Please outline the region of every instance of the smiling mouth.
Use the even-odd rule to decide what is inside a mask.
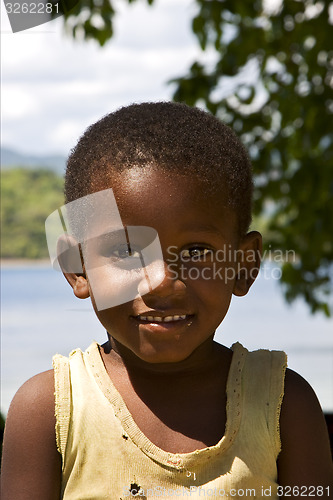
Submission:
[[[175,315],[161,316],[143,315],[139,315],[134,318],[136,319],[143,322],[152,323],[166,323],[177,322],[189,319],[193,316],[192,315],[188,315],[184,314],[186,315]]]

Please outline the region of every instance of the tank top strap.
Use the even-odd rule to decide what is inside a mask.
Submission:
[[[55,396],[55,410],[56,424],[55,428],[57,449],[61,453],[63,466],[68,435],[71,411],[71,389],[70,380],[69,359],[66,357],[59,354],[56,354],[53,358],[52,362],[54,370]]]
[[[271,400],[275,402],[275,405],[269,405],[267,414],[268,424],[274,437],[277,453],[279,453],[281,449],[280,426],[280,415],[284,392],[285,373],[287,366],[287,354],[282,351],[270,351],[271,357],[271,369],[270,390]]]
[[[258,428],[267,429],[267,436],[270,441],[270,445],[277,457],[281,449],[280,430],[279,422],[280,418],[280,411],[284,393],[284,384],[285,372],[287,365],[287,355],[282,351],[272,351],[261,349],[260,350],[249,352],[244,366],[242,383],[243,387],[243,410],[247,417],[245,426],[256,425]]]

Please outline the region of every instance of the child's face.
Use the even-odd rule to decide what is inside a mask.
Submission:
[[[94,289],[89,288],[97,316],[110,335],[142,360],[153,363],[183,361],[200,345],[212,336],[228,310],[232,294],[244,295],[252,282],[237,279],[242,252],[235,251],[254,249],[261,243],[259,233],[251,233],[244,239],[240,239],[235,215],[224,206],[223,189],[220,194],[209,198],[205,195],[202,182],[195,178],[174,174],[168,176],[160,170],[147,167],[143,170],[134,168],[112,178],[112,185],[100,185],[99,190],[112,187],[124,226],[150,226],[158,232],[164,261],[165,278],[160,284],[148,293],[124,304],[98,311],[94,302]],[[99,271],[99,281],[102,287],[107,277],[102,266]]]

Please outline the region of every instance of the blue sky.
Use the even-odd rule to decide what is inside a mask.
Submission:
[[[122,0],[115,1],[118,14],[115,19],[115,37],[102,49],[94,42],[73,41],[70,36],[65,35],[61,18],[32,29],[13,34],[1,1],[2,17],[1,35],[2,49],[2,143],[9,147],[14,147],[22,152],[42,154],[47,153],[67,154],[85,128],[105,114],[131,102],[170,99],[172,94],[172,86],[166,84],[169,79],[184,74],[190,65],[201,52],[191,31],[190,22],[195,8],[193,0],[156,0],[151,8],[142,0],[130,5]]]

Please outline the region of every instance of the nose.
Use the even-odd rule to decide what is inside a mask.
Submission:
[[[150,283],[149,292],[145,291],[142,295],[156,296],[161,298],[175,296],[183,296],[186,290],[186,286],[185,282],[181,280],[178,268],[174,266],[166,261],[163,261],[163,267],[162,272],[164,276],[161,280],[157,283],[147,277]],[[141,296],[140,285],[138,290]]]

